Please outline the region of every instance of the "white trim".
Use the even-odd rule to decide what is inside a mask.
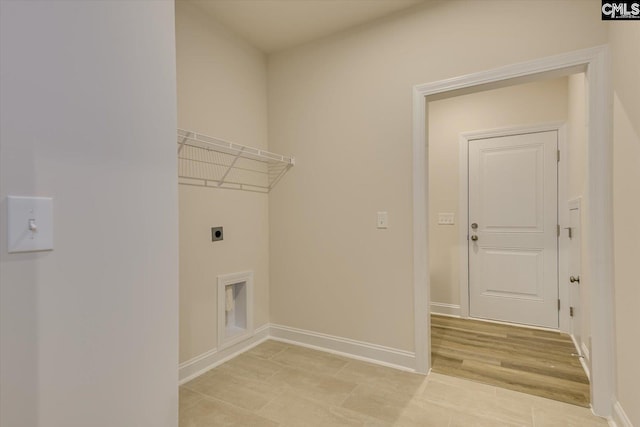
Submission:
[[[619,401],[616,400],[613,405],[613,411],[612,418],[610,421],[610,426],[613,421],[613,426],[622,427],[634,427],[621,405]]]
[[[414,331],[415,353],[415,372],[426,374],[430,369],[431,363],[430,329],[431,325],[429,313],[430,298],[430,286],[428,244],[429,240],[428,231],[428,175],[427,171],[428,159],[428,153],[426,141],[426,101],[423,89],[415,85],[413,89],[413,144],[412,148],[413,184],[412,190],[413,194],[413,272],[414,294]]]
[[[587,223],[581,226],[589,230],[589,243],[587,248],[588,262],[590,266],[590,277],[589,290],[591,305],[591,387],[592,405],[596,414],[607,416],[611,415],[611,398],[615,392],[615,344],[613,289],[613,247],[612,152],[611,103],[612,97],[610,83],[611,78],[609,54],[607,48],[601,48],[594,56],[587,70],[588,90],[588,135],[587,158]]]
[[[579,358],[579,360],[584,371],[589,381],[591,381],[591,372],[585,356],[583,354],[582,357]]]
[[[431,302],[430,306],[431,308],[431,314],[435,314],[456,317],[461,317],[461,305],[445,303]]]
[[[569,212],[565,207],[565,202],[568,196],[569,176],[569,151],[567,126],[567,122],[563,122],[558,129],[558,147],[560,154],[560,158],[558,164],[558,201],[557,207],[558,213],[558,223],[560,227],[560,235],[558,238],[558,296],[561,301],[561,308],[559,314],[559,330],[567,334],[571,334],[570,298],[570,286],[568,281],[569,261],[569,247],[570,241],[566,227],[569,227]]]
[[[561,121],[556,121],[552,122],[548,122],[532,125],[517,125],[484,130],[479,130],[460,133],[461,142],[465,142],[478,139],[482,139],[515,135],[531,133],[537,133],[549,131],[559,131],[565,126],[565,122]]]
[[[585,356],[583,343],[581,347],[576,338],[573,334],[569,334],[577,353],[579,356],[579,360],[584,371],[589,381],[591,377],[590,370],[587,362],[589,358]]]
[[[256,329],[251,338],[223,349],[214,348],[179,365],[179,385],[183,384],[193,379],[262,343],[269,339],[289,343],[380,365],[405,371],[415,372],[415,354],[411,352],[341,337],[274,324],[266,324]]]
[[[414,371],[415,361],[415,354],[411,352],[396,349],[360,341],[285,326],[272,324],[270,328],[270,336],[272,339],[344,356],[397,369],[408,371]]]
[[[496,324],[504,325],[521,328],[528,329],[532,329],[544,331],[555,332],[557,333],[559,331],[555,328],[550,328],[541,326],[537,326],[525,324],[521,324],[513,323],[502,321],[489,319],[475,318],[471,317],[472,320],[482,322]]]
[[[459,279],[460,315],[465,318],[469,317],[469,298],[468,221],[468,144],[472,140],[551,131],[557,131],[558,147],[561,153],[567,153],[566,132],[566,123],[562,121],[530,125],[521,125],[482,130],[464,132],[459,135],[459,229],[458,237],[459,255]],[[569,293],[568,284],[560,279],[566,276],[567,251],[562,251],[568,242],[561,234],[558,240],[558,298],[564,302],[568,301]],[[567,167],[566,157],[561,155],[557,170],[558,176],[558,192],[557,197],[558,223],[563,227],[568,222],[563,209],[560,209],[560,201],[566,199]],[[561,309],[558,315],[558,329],[564,332],[569,333],[570,320],[568,304],[561,304]]]
[[[444,98],[494,87],[502,87],[550,76],[560,76],[585,71],[588,83],[588,116],[587,169],[588,223],[583,225],[591,232],[588,259],[592,268],[591,299],[598,302],[591,308],[592,342],[592,372],[591,393],[594,412],[602,416],[610,416],[612,412],[612,398],[615,388],[615,374],[613,312],[612,167],[610,60],[607,46],[600,46],[440,81],[413,86],[413,254],[415,361],[416,371],[426,373],[430,366],[429,275],[428,238],[428,189],[427,156],[428,136],[426,132],[426,99]]]
[[[580,350],[581,348],[582,355],[584,355],[586,359],[590,361],[590,353],[588,348],[585,342],[583,340],[580,345]]]
[[[255,329],[253,336],[246,340],[221,350],[214,348],[179,365],[179,384],[181,385],[227,361],[248,350],[260,344],[269,338],[269,323]]]
[[[459,204],[458,208],[459,212],[459,231],[458,235],[459,239],[458,243],[459,247],[459,278],[460,312],[462,317],[468,318],[470,310],[469,291],[469,263],[468,228],[469,224],[468,197],[469,190],[468,185],[468,140],[462,133],[459,137]]]
[[[582,326],[583,318],[573,320],[580,323],[580,342],[573,336],[573,326],[572,329],[571,336],[578,351],[581,356],[580,361],[585,372],[589,379],[591,379],[590,358],[590,353],[585,341],[584,340],[585,337],[582,330]],[[569,214],[571,210],[577,209],[579,211],[580,231],[582,235],[582,197],[580,196],[568,200],[566,212],[567,212],[567,226],[570,226]],[[566,262],[567,270],[566,278],[569,274],[568,268],[569,266],[569,242],[567,242],[567,264]],[[580,307],[579,311],[582,315],[584,311],[584,307]],[[581,235],[581,245],[584,242]],[[587,285],[583,282],[583,286]],[[570,301],[570,305],[574,302]]]

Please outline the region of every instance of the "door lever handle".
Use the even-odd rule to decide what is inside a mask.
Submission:
[[[478,236],[476,235],[472,235],[471,238],[472,241],[476,241],[478,240]]]
[[[580,277],[578,276],[570,276],[569,281],[572,283],[580,283]]]

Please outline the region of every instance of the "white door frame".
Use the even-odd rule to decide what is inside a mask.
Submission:
[[[578,352],[584,357],[579,359],[587,375],[590,379],[590,355],[589,350],[586,346],[582,329],[582,311],[586,308],[580,305],[578,312],[580,315],[578,319],[571,319],[570,335]],[[568,201],[564,210],[567,212],[567,217],[568,227],[571,227],[570,218],[570,211],[574,209],[578,210],[579,214],[580,228],[579,226],[580,246],[582,245],[582,197],[577,197]],[[567,242],[567,275],[564,277],[568,277],[570,273],[569,268],[569,257],[571,254],[569,248],[569,242]],[[579,340],[576,338],[574,324],[576,321],[580,323],[580,333]],[[570,303],[574,303],[570,297],[569,299]],[[583,279],[583,284],[586,284],[584,278]],[[583,276],[582,271],[579,276]]]
[[[464,132],[459,135],[459,227],[458,240],[460,261],[459,266],[460,317],[468,318],[470,303],[469,299],[468,228],[468,150],[470,141],[480,139],[550,131],[558,131],[558,148],[561,153],[567,153],[566,138],[566,127],[564,122],[552,122],[535,125],[528,125]],[[571,321],[568,306],[569,288],[566,280],[562,281],[559,279],[567,276],[567,251],[563,250],[567,240],[566,233],[561,233],[558,242],[558,297],[562,302],[559,313],[559,330],[570,334]],[[566,200],[567,170],[566,155],[560,157],[558,164],[558,180],[557,207],[561,206],[561,201]],[[558,207],[558,222],[564,230],[568,220],[566,212]]]
[[[430,296],[428,242],[428,137],[426,119],[426,105],[427,101],[537,80],[548,77],[556,77],[582,72],[586,72],[588,97],[587,184],[586,188],[589,216],[587,225],[590,235],[588,258],[593,274],[590,285],[593,304],[591,308],[592,342],[591,358],[592,362],[591,394],[593,411],[600,416],[610,416],[612,412],[612,401],[615,391],[615,373],[613,311],[613,238],[611,100],[611,85],[610,60],[607,46],[599,46],[459,77],[413,86],[413,225],[414,321],[416,372],[427,373],[430,369]]]

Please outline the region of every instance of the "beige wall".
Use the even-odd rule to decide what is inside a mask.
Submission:
[[[459,135],[464,132],[555,122],[567,121],[568,88],[568,78],[556,79],[509,87],[431,102],[428,105],[429,149],[429,201],[430,205],[429,224],[430,240],[429,244],[430,264],[431,294],[432,303],[460,305],[459,268],[459,226],[460,216],[459,205]],[[456,225],[438,225],[438,212],[455,213]]]
[[[617,398],[633,425],[640,426],[640,407],[638,403],[638,389],[640,382],[640,365],[637,358],[640,353],[640,336],[638,329],[640,318],[638,307],[640,300],[640,289],[637,269],[640,252],[640,229],[638,225],[638,213],[640,209],[640,199],[638,195],[638,185],[640,181],[640,80],[640,27],[634,22],[613,22],[609,25],[613,59],[614,99],[613,134],[614,140],[614,220],[615,264],[615,312],[617,368]]]
[[[179,187],[180,239],[180,361],[184,362],[217,347],[217,275],[250,270],[254,270],[254,323],[257,328],[269,321],[268,195],[251,192],[184,186]],[[263,54],[223,28],[213,19],[196,7],[185,2],[176,2],[178,117],[178,127],[260,148],[267,148],[266,58]],[[224,226],[224,241],[211,242],[211,230],[213,226]]]
[[[412,179],[411,160],[412,86],[577,49],[603,44],[607,42],[607,26],[600,21],[599,1],[556,1],[551,14],[548,2],[468,1],[443,1],[428,4],[382,22],[269,57],[269,143],[272,150],[296,155],[297,165],[270,196],[271,318],[276,323],[413,351]],[[376,211],[389,211],[389,230],[376,230]]]
[[[142,426],[175,427],[178,422],[177,356],[178,334],[178,209],[174,134],[176,125],[174,8],[172,2],[94,2],[0,1],[0,424],[4,427],[85,427]],[[54,250],[45,252],[7,254],[6,195],[53,197]]]

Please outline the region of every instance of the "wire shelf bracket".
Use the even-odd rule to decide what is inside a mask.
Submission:
[[[277,184],[284,175],[295,163],[294,157],[286,156],[204,135],[195,132],[177,129],[178,176],[180,184],[217,188],[234,189],[267,193]]]

